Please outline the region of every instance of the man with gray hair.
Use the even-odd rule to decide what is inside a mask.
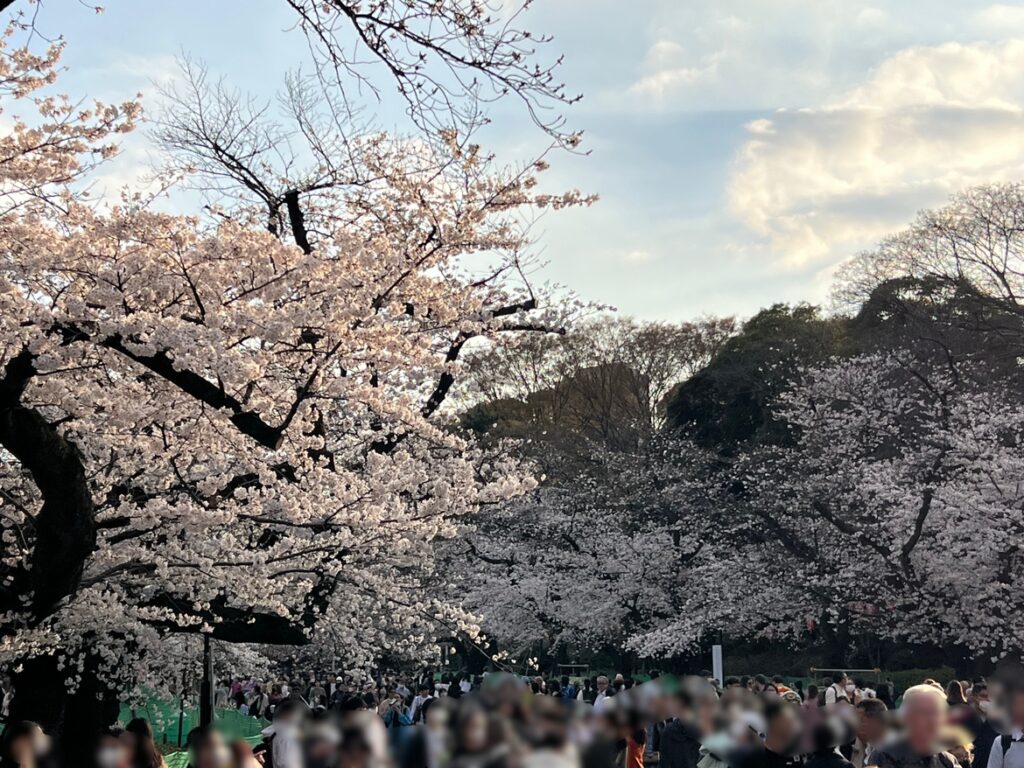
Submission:
[[[594,713],[600,713],[604,707],[606,699],[610,697],[609,686],[609,680],[607,676],[601,675],[596,678],[596,686],[597,692],[593,706]]]
[[[947,704],[945,693],[938,687],[928,684],[912,686],[904,694],[900,715],[904,728],[902,737],[887,745],[878,748],[871,753],[868,765],[880,768],[960,768],[956,759],[941,747],[941,733],[946,724]]]

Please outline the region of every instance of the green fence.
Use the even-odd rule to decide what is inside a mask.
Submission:
[[[182,709],[179,705],[158,700],[151,700],[142,706],[122,705],[119,718],[123,724],[135,717],[140,717],[149,721],[152,727],[156,742],[161,745],[183,746],[188,733],[199,724],[199,707],[186,707]],[[214,726],[230,741],[241,739],[259,741],[261,730],[269,725],[266,720],[245,715],[235,709],[215,709],[214,714]]]

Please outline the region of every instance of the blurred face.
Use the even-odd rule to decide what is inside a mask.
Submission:
[[[435,706],[430,708],[426,715],[426,726],[432,730],[442,731],[447,727],[448,721],[448,710],[441,706]]]
[[[1019,727],[1024,726],[1024,691],[1016,691],[1010,696],[1009,703],[1009,710],[1010,716],[1014,725]]]
[[[96,762],[99,768],[119,768],[127,764],[129,754],[123,743],[116,736],[104,736],[100,741],[98,745],[96,757]]]
[[[196,768],[226,768],[232,763],[231,751],[219,733],[213,732],[197,749],[194,756],[194,764]]]
[[[320,765],[328,765],[334,762],[341,739],[341,735],[335,723],[328,721],[322,721],[310,724],[305,743],[305,750],[308,761]]]
[[[769,725],[766,741],[766,747],[779,754],[791,754],[798,745],[801,733],[801,724],[795,708],[785,705]]]
[[[881,742],[884,738],[886,731],[886,724],[883,717],[873,716],[869,715],[862,710],[858,710],[857,736],[863,743],[875,745]]]
[[[713,732],[715,719],[718,709],[718,701],[710,697],[706,697],[701,699],[697,705],[696,712],[696,725],[701,734],[707,735]]]
[[[20,763],[34,763],[34,758],[46,755],[49,750],[49,739],[37,725],[29,732],[14,740],[11,744],[10,750],[13,757]]]
[[[609,683],[608,679],[605,677],[598,677],[596,683],[598,692],[604,692],[608,687]]]
[[[940,731],[944,723],[945,717],[945,710],[944,701],[938,696],[919,694],[904,702],[903,719],[909,744],[918,754],[931,754],[936,751],[939,740]]]
[[[473,712],[466,720],[463,724],[461,733],[462,743],[465,749],[470,752],[480,752],[486,749],[488,741],[488,725],[486,715],[482,712]]]

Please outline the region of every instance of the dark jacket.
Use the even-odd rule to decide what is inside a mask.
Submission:
[[[973,765],[982,767],[987,766],[991,749],[1000,735],[1000,731],[995,727],[989,719],[982,717],[973,711],[971,716],[964,721],[964,725],[971,733],[973,738],[974,754]]]
[[[737,768],[795,768],[800,765],[800,758],[782,755],[763,748],[756,748],[746,753],[743,757],[738,759],[736,763]]]
[[[959,764],[955,758],[947,752],[941,752],[930,755],[922,755],[915,753],[902,738],[875,750],[871,753],[871,763],[878,768],[960,768]]]
[[[852,764],[847,758],[833,750],[829,750],[824,752],[812,752],[805,763],[805,768],[852,768]]]
[[[658,747],[660,755],[660,767],[665,768],[695,768],[700,758],[700,734],[694,726],[677,719],[667,723],[661,731]]]

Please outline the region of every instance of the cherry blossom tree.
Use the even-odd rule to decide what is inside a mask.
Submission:
[[[581,460],[555,469],[540,488],[482,514],[473,532],[450,545],[457,559],[466,566],[457,588],[464,596],[464,606],[483,617],[483,629],[502,648],[520,655],[531,650],[551,650],[563,646],[579,649],[623,651],[633,639],[672,619],[678,596],[688,588],[687,573],[706,556],[707,526],[713,518],[704,484],[707,456],[671,438],[654,437],[640,449],[627,453],[589,443],[580,449]]]
[[[1020,551],[1024,470],[1020,452],[1024,412],[1018,396],[982,371],[902,350],[859,357],[807,372],[802,384],[782,397],[782,414],[794,431],[794,444],[761,449],[739,457],[728,472],[736,486],[733,525],[714,562],[690,571],[691,587],[674,620],[640,642],[648,652],[667,652],[694,642],[710,629],[794,640],[819,625],[843,626],[848,632],[869,631],[892,638],[941,645],[996,657],[1024,648],[1023,627],[1010,609],[1024,566]]]
[[[672,615],[675,593],[685,588],[686,574],[704,555],[707,529],[714,519],[714,505],[705,486],[710,455],[661,431],[665,401],[675,386],[705,364],[735,331],[732,319],[706,318],[694,323],[641,323],[630,319],[601,316],[576,325],[566,337],[532,337],[473,356],[469,372],[470,392],[483,400],[464,414],[463,424],[487,434],[514,437],[514,447],[530,459],[543,485],[523,497],[485,509],[468,535],[445,549],[462,578],[455,588],[502,650],[522,655],[563,646],[622,652],[635,635],[658,627]]]
[[[531,490],[535,482],[516,460],[456,434],[438,419],[468,342],[563,329],[573,304],[551,304],[520,277],[529,241],[519,211],[585,203],[580,194],[550,195],[535,191],[543,161],[508,170],[496,169],[481,149],[454,132],[411,138],[325,126],[309,109],[294,113],[307,144],[304,169],[268,166],[250,140],[271,133],[233,134],[240,106],[229,101],[199,117],[178,110],[164,125],[164,146],[209,162],[176,165],[179,170],[238,183],[241,191],[230,204],[221,200],[200,217],[160,212],[143,195],[127,191],[118,205],[91,204],[84,189],[97,164],[115,153],[117,135],[133,129],[139,104],[89,106],[45,94],[56,78],[62,43],[37,56],[13,42],[20,26],[10,25],[0,61],[4,111],[34,109],[36,118],[19,117],[0,143],[0,476],[0,659],[15,668],[13,717],[38,720],[49,730],[81,735],[103,722],[117,693],[143,686],[160,688],[181,644],[165,643],[167,633],[198,633],[242,643],[323,643],[346,649],[349,665],[367,664],[380,654],[422,655],[438,634],[475,633],[475,619],[433,589],[435,542],[455,535],[474,510]],[[484,272],[462,266],[467,254],[492,262]],[[217,97],[196,79],[198,99]],[[274,189],[277,211],[258,192]]]
[[[567,128],[562,108],[578,102],[583,96],[570,93],[557,75],[562,56],[545,59],[542,55],[552,38],[523,28],[522,20],[533,4],[533,0],[520,0],[511,3],[488,0],[423,0],[354,2],[347,0],[285,0],[297,15],[299,24],[309,41],[319,82],[351,88],[353,79],[379,96],[382,87],[367,74],[366,62],[371,62],[394,84],[413,122],[431,132],[453,129],[464,136],[489,119],[485,111],[488,104],[507,97],[517,100],[537,125],[562,147],[578,147],[582,135]]]

